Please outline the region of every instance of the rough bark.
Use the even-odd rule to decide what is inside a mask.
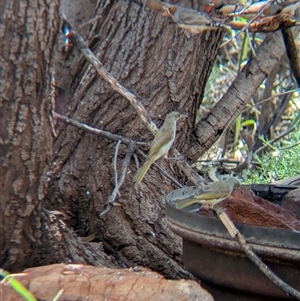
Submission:
[[[280,63],[281,58],[285,52],[285,47],[279,30],[278,32],[268,34],[257,52],[255,57],[249,60],[247,64],[233,82],[226,93],[212,109],[198,123],[190,141],[190,147],[187,156],[193,163],[218,140],[224,132],[227,127],[233,122],[238,115],[242,113],[246,106],[250,101],[252,97],[262,83],[269,75],[275,66]],[[296,37],[299,32],[299,29],[295,28],[294,31]]]
[[[58,1],[46,1],[39,0],[30,2],[16,1],[6,1],[3,5],[3,24],[1,28],[1,40],[4,41],[1,60],[3,64],[3,76],[6,80],[2,81],[1,116],[0,120],[1,138],[1,167],[0,171],[1,195],[0,209],[1,215],[1,224],[0,241],[1,249],[0,264],[3,268],[13,271],[18,271],[24,268],[39,264],[58,262],[75,262],[88,263],[96,265],[116,266],[108,256],[84,242],[78,239],[59,217],[60,213],[50,212],[44,208],[44,200],[50,173],[49,172],[53,157],[53,139],[55,135],[53,124],[54,96],[54,72],[52,58],[56,36],[59,26]]]
[[[96,16],[94,15],[99,16],[101,13],[101,9],[103,4],[102,1],[97,10],[95,0],[60,0],[60,10],[68,19],[78,31],[81,36],[86,40],[88,39],[89,35],[89,30],[93,23],[87,23]],[[63,52],[64,39],[63,35],[61,31],[59,31],[57,37],[57,42],[55,46],[55,50],[53,53],[53,64],[55,65],[56,75],[56,84],[60,91],[66,91],[70,86],[76,74],[78,67],[78,58],[77,53],[73,52],[68,52],[67,54]]]
[[[105,209],[109,197],[113,189],[114,172],[112,166],[115,147],[115,143],[105,138],[84,133],[69,125],[59,124],[57,131],[58,136],[55,142],[55,159],[51,173],[51,185],[48,196],[50,208],[60,210],[66,214],[68,225],[76,229],[82,237],[93,233],[98,241],[102,241],[105,250],[114,254],[124,266],[145,265],[170,277],[190,277],[181,267],[181,240],[169,230],[164,213],[164,196],[176,187],[155,169],[151,168],[139,188],[133,185],[133,175],[137,169],[134,160],[130,163],[125,182],[121,189],[117,201],[120,206],[115,206],[100,219],[99,214]],[[189,120],[180,126],[175,145],[181,151],[186,151],[186,142],[192,131],[196,112],[201,102],[204,86],[214,61],[223,30],[208,32],[188,38],[170,19],[163,18],[160,13],[150,11],[131,1],[112,1],[102,12],[102,16],[90,36],[94,36],[93,49],[104,65],[118,81],[138,96],[155,122],[160,126],[167,112],[175,110],[189,114]],[[110,89],[109,85],[95,73],[94,69],[79,56],[78,52],[77,75],[68,91],[64,91],[57,99],[57,108],[69,117],[98,128],[141,141],[150,141],[153,137],[147,130],[128,101]],[[160,164],[174,175],[179,171],[174,169],[174,162],[161,159]],[[117,157],[117,165],[119,173],[127,148],[122,144]],[[182,1],[182,5],[190,6],[189,1]],[[95,32],[98,40],[95,42]]]
[[[2,55],[1,59],[3,68],[2,95],[0,116],[1,142],[1,167],[0,171],[1,181],[1,231],[0,235],[1,255],[1,266],[16,269],[23,268],[25,261],[28,267],[33,263],[42,233],[41,219],[40,215],[46,186],[46,173],[51,161],[53,149],[52,111],[54,102],[53,87],[53,80],[51,76],[51,56],[58,26],[58,1],[43,0],[22,2],[24,1],[2,1],[3,8],[1,32],[1,41],[6,41],[2,45]]]

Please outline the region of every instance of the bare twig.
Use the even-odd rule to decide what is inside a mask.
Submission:
[[[245,239],[241,233],[237,230],[237,235],[240,245],[249,258],[266,276],[276,285],[289,295],[296,298],[298,300],[300,300],[300,292],[290,286],[271,271],[267,265],[254,253],[252,249],[247,243]]]
[[[113,206],[113,204],[117,195],[118,194],[121,187],[124,182],[128,166],[131,158],[136,149],[136,143],[132,141],[131,141],[128,147],[128,149],[122,165],[120,178],[114,182],[116,183],[113,191],[111,195],[108,200],[108,203],[106,209],[100,214],[100,218],[101,217],[109,211]],[[115,157],[117,153],[117,146],[116,148]]]
[[[268,98],[262,100],[256,103],[255,102],[255,106],[262,104],[264,102],[266,102],[276,97],[281,96],[287,94],[293,93],[299,91],[300,91],[300,89],[298,88],[296,89],[294,89],[283,92],[273,95]],[[249,107],[247,108],[242,112],[244,112],[252,107]]]
[[[216,212],[221,221],[229,233],[232,238],[235,238],[237,234],[237,230],[235,226],[231,220],[228,215],[225,211],[220,204],[216,204],[215,207]]]
[[[247,255],[250,260],[276,285],[289,295],[294,297],[300,301],[300,292],[290,286],[271,271],[267,265],[254,253],[252,249],[246,241],[244,237],[235,226],[234,224],[224,210],[220,210],[221,206],[218,204],[216,204],[220,206],[215,209],[220,219],[228,231],[232,238],[233,237],[237,236],[239,243],[241,247]]]
[[[88,133],[94,134],[97,135],[101,135],[115,142],[120,141],[124,144],[129,145],[132,140],[119,135],[113,134],[107,131],[106,131],[99,129],[94,128],[83,123],[78,122],[72,119],[65,116],[63,116],[57,113],[54,113],[54,118],[59,119],[59,120],[65,122],[63,123],[69,124]],[[137,144],[142,145],[148,144],[149,143],[137,142],[136,141]]]
[[[285,150],[290,149],[299,145],[300,145],[300,141],[292,145],[285,147],[280,148],[279,150]]]
[[[261,113],[259,116],[259,126],[258,130],[257,135],[265,137],[271,130],[275,125],[275,121],[277,117],[281,116],[285,108],[288,101],[287,97],[283,97],[280,102],[281,103],[276,105],[276,109],[272,112],[272,108],[270,103],[264,102],[261,106]],[[263,92],[262,99],[269,98],[272,94],[272,92],[275,80],[278,73],[279,68],[280,64],[277,64],[270,73],[265,82],[265,87]],[[254,151],[262,146],[262,141],[257,139],[256,139],[254,144],[251,150]],[[281,115],[280,113],[281,110]]]
[[[134,141],[119,135],[113,134],[107,131],[102,130],[94,128],[83,123],[78,122],[70,118],[61,115],[57,113],[54,113],[54,118],[64,122],[64,123],[69,124],[88,133],[90,133],[96,135],[101,135],[111,140],[116,142],[121,141],[123,144],[128,145],[132,142],[137,144],[138,145],[149,145],[149,143],[141,142]],[[168,178],[176,185],[179,187],[183,187],[182,186],[175,178],[170,175],[161,167],[156,163],[152,164],[156,167]],[[137,148],[136,151],[139,155],[141,155],[146,158],[147,156],[142,151]],[[138,165],[137,162],[136,165]]]
[[[202,165],[216,165],[220,163],[229,164],[235,164],[235,165],[240,163],[240,161],[232,160],[225,158],[220,158],[222,159],[208,160],[210,159],[204,160],[197,160],[197,163],[202,163]]]
[[[65,36],[69,38],[71,42],[84,56],[93,66],[96,70],[99,75],[107,82],[108,82],[113,90],[119,93],[129,101],[135,109],[140,118],[146,125],[150,131],[154,134],[157,132],[157,128],[153,121],[150,118],[147,112],[144,107],[134,94],[124,87],[107,71],[103,65],[99,60],[92,52],[87,45],[83,39],[71,25],[67,20],[65,16],[62,16],[63,22],[63,28]]]
[[[177,159],[176,164],[185,174],[195,185],[198,188],[202,188],[204,184],[208,182],[202,177],[193,169],[190,166],[187,162],[186,160],[182,159],[183,160],[178,160]],[[178,158],[180,155],[180,154],[175,148],[174,151],[173,151]]]
[[[119,186],[118,185],[118,177],[117,166],[117,162],[118,152],[121,141],[119,140],[116,145],[114,158],[113,159],[113,165],[114,173],[115,187]]]
[[[273,112],[272,122],[271,126],[269,126],[275,128],[280,121],[284,113],[288,106],[290,99],[291,101],[292,93],[289,94],[285,94],[287,95],[283,96],[274,113]],[[295,84],[293,83],[292,82],[288,88]]]
[[[246,25],[232,38],[223,43],[220,47],[221,48],[228,44],[229,43],[233,40],[234,40],[243,32],[247,30],[250,26],[264,11],[266,9],[273,3],[274,3],[274,0],[271,0],[263,6],[261,8],[259,11]],[[247,7],[245,9],[240,12],[239,11],[240,15]]]
[[[271,144],[272,144],[278,141],[290,133],[295,129],[292,127],[283,132],[276,137],[269,141],[268,142],[268,143],[257,149],[257,150],[253,153],[258,155],[260,154],[264,151],[265,151],[269,148],[271,148]],[[234,170],[235,172],[239,172],[247,167],[247,161],[244,161],[244,162],[237,166]]]
[[[154,161],[153,165],[158,169],[159,169],[162,174],[170,180],[176,185],[180,188],[181,188],[185,187],[180,183],[173,177],[168,173],[160,166],[156,163]]]
[[[268,140],[268,144],[261,147],[255,151],[255,154],[259,154],[263,151],[267,149],[272,144],[276,142],[282,138],[287,135],[294,130],[294,128],[290,128],[280,134],[276,137],[269,141]]]
[[[134,162],[135,160],[135,164],[139,169],[139,163],[138,158],[136,154],[133,154]],[[145,154],[145,156],[146,156],[146,155]]]
[[[252,52],[252,54],[255,58],[256,54],[255,49],[254,49],[251,38],[250,39],[249,31],[246,31],[246,34],[249,41],[249,45]]]

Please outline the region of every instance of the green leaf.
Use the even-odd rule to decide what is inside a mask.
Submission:
[[[0,270],[0,275],[4,277],[5,277],[1,282],[1,284],[7,283],[19,294],[27,301],[37,301],[35,297],[16,279],[12,278],[15,276],[13,275],[11,275],[5,271],[1,269]]]

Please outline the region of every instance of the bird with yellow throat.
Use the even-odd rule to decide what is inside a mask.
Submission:
[[[152,140],[150,151],[144,164],[137,172],[134,177],[134,181],[140,183],[144,177],[150,167],[155,161],[164,156],[167,159],[167,154],[175,139],[176,133],[176,125],[178,120],[187,116],[182,114],[178,112],[170,112],[166,117],[164,123],[158,131],[154,138],[153,142]]]
[[[192,204],[196,203],[208,205],[211,209],[217,204],[228,197],[236,187],[237,187],[241,184],[236,178],[230,177],[228,179],[214,182],[210,183],[206,185],[201,189],[186,197],[185,198],[172,201],[172,204],[178,209],[182,209]]]

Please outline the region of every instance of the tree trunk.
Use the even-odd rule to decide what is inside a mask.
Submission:
[[[39,0],[26,2],[14,0],[15,1],[1,1],[3,21],[1,28],[2,49],[3,79],[1,109],[0,125],[1,131],[1,166],[0,173],[2,190],[1,195],[1,219],[2,223],[0,236],[1,254],[1,266],[16,269],[23,267],[25,262],[29,266],[33,264],[38,252],[38,247],[42,234],[41,213],[46,186],[46,174],[52,159],[53,149],[53,130],[52,117],[54,101],[51,57],[58,27],[58,1]]]
[[[59,124],[54,147],[55,155],[48,198],[50,207],[64,212],[67,217],[67,223],[82,236],[95,234],[95,240],[103,243],[106,252],[111,253],[124,265],[145,265],[170,277],[188,277],[187,273],[181,268],[181,240],[169,230],[164,212],[164,196],[177,187],[152,167],[139,187],[134,186],[133,176],[137,169],[135,161],[131,160],[125,181],[117,198],[117,205],[103,216],[98,217],[105,209],[114,186],[114,172],[112,165],[115,152],[115,143],[103,137],[85,133],[69,125]],[[142,6],[132,1],[120,1],[112,1],[102,12],[94,32],[88,36],[94,37],[90,43],[95,54],[117,81],[134,93],[141,101],[157,125],[161,125],[167,113],[173,110],[188,114],[188,120],[180,124],[175,145],[182,153],[186,151],[186,144],[193,129],[196,112],[200,105],[205,84],[217,53],[219,42],[223,34],[222,30],[207,32],[190,38],[169,19],[147,8],[143,11]],[[94,68],[73,49],[71,55],[78,54],[77,76],[69,90],[61,93],[57,99],[57,107],[62,113],[75,120],[122,136],[140,141],[151,141],[153,137],[128,101],[111,89],[104,79],[99,77]],[[171,174],[185,180],[176,168],[173,161],[162,159],[158,162]],[[121,144],[117,157],[117,169],[119,174],[128,148]],[[189,1],[184,1],[180,4],[190,7]],[[145,158],[139,158],[141,165]]]
[[[18,271],[29,266],[65,261],[75,261],[113,267],[117,265],[102,252],[96,250],[86,243],[79,241],[67,227],[56,212],[50,212],[44,209],[44,199],[50,174],[49,170],[53,159],[53,139],[55,132],[53,125],[54,95],[54,72],[52,58],[56,36],[59,26],[58,1],[46,1],[38,0],[24,3],[16,0],[3,2],[3,22],[1,36],[3,43],[2,60],[3,66],[3,83],[2,90],[0,127],[1,131],[1,166],[0,170],[1,196],[0,208],[1,216],[1,225],[0,240],[1,250],[0,263],[2,267],[11,271]]]
[[[52,127],[53,91],[51,85],[51,54],[55,55],[57,87],[58,92],[55,107],[58,112],[76,120],[138,141],[150,141],[154,138],[139,118],[130,103],[111,88],[80,55],[76,49],[56,56],[54,45],[56,34],[59,29],[58,3],[54,1],[47,2],[39,0],[24,3],[16,1],[4,3],[4,31],[0,34],[6,38],[3,54],[5,82],[1,121],[1,182],[3,190],[1,201],[1,265],[10,270],[16,270],[33,265],[68,261],[104,265],[108,267],[142,265],[147,266],[169,277],[191,277],[181,266],[181,240],[169,230],[164,212],[164,196],[176,187],[152,166],[139,188],[133,184],[133,175],[138,168],[132,159],[126,174],[126,179],[120,190],[115,205],[103,217],[98,216],[105,208],[114,186],[114,170],[111,164],[115,154],[115,143],[107,138],[85,133],[71,126],[59,123]],[[175,145],[184,154],[187,150],[187,143],[194,127],[195,116],[201,101],[205,84],[217,53],[218,46],[223,33],[221,29],[189,37],[171,20],[133,1],[100,1],[98,20],[84,36],[93,51],[113,76],[139,98],[154,121],[160,126],[167,113],[174,110],[188,114],[189,119],[179,125]],[[185,179],[171,160],[160,159],[159,164],[184,183]],[[101,242],[105,250],[96,250],[89,244],[82,242],[71,229],[80,236],[95,235],[94,241]],[[117,169],[120,174],[122,162],[127,152],[127,146],[121,144],[117,156]],[[190,2],[186,0],[180,4],[190,7]],[[65,64],[68,74],[60,68]],[[118,263],[106,255],[112,254]],[[145,158],[139,158],[141,165]],[[60,212],[65,216],[63,221]]]

